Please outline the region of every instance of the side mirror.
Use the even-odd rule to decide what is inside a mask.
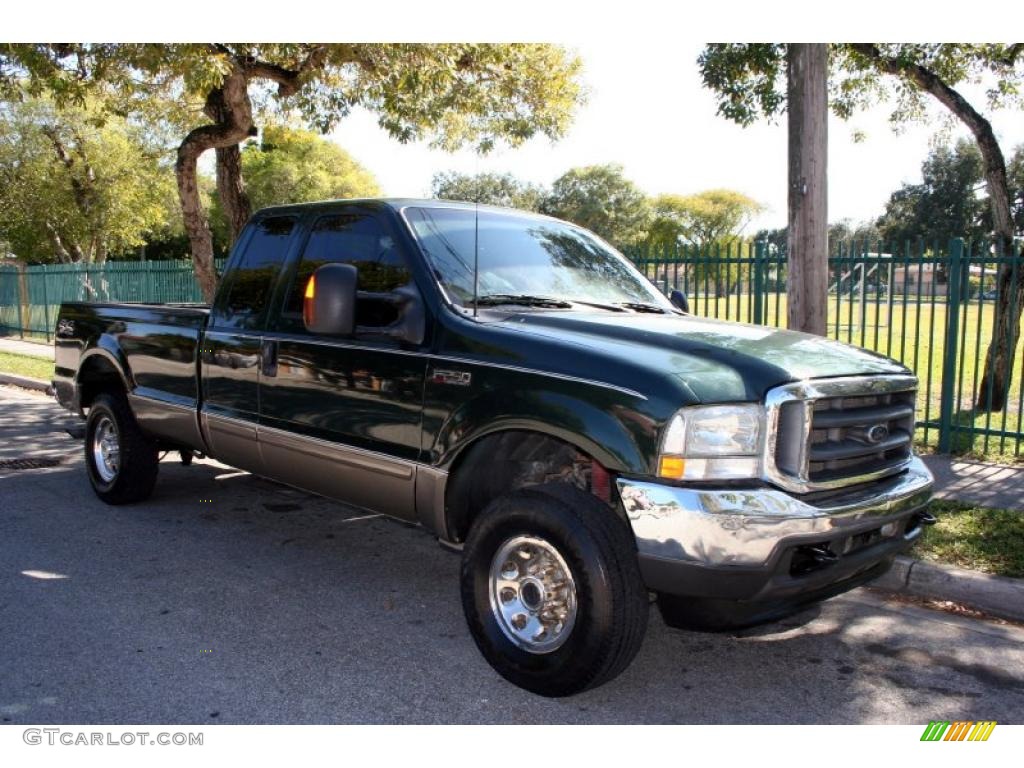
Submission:
[[[677,289],[672,291],[669,297],[671,304],[685,313],[689,314],[690,310],[688,300],[685,294]]]
[[[317,269],[309,279],[305,288],[303,306],[303,319],[306,329],[312,333],[343,336],[350,335],[355,331],[355,315],[358,275],[357,268],[350,264],[335,264],[323,265]]]

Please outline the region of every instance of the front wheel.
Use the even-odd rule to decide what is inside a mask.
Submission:
[[[106,503],[116,505],[142,501],[152,493],[158,475],[159,457],[155,443],[141,431],[124,397],[113,394],[100,394],[91,404],[86,425],[85,461],[90,481],[96,495]]]
[[[510,682],[540,695],[555,697],[571,695],[611,680],[627,667],[640,648],[646,628],[649,603],[640,575],[632,535],[627,523],[589,494],[569,486],[557,485],[513,492],[492,502],[474,522],[464,547],[461,582],[464,613],[475,642],[491,666]]]

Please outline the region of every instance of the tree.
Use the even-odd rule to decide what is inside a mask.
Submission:
[[[167,202],[173,194],[173,174],[168,164],[160,160],[164,150],[140,127],[117,117],[99,117],[93,106],[57,108],[50,100],[39,98],[4,103],[0,108],[0,239],[6,240],[16,255],[28,262],[102,263],[111,254],[123,253],[144,244],[146,237],[166,226],[171,215]]]
[[[1011,209],[1016,232],[1024,231],[1024,144],[1017,147],[1008,166],[1008,177],[1011,194]]]
[[[580,60],[560,47],[546,44],[240,44],[208,43],[204,44],[11,44],[0,55],[0,89],[48,90],[73,99],[90,86],[129,94],[161,87],[201,101],[205,123],[192,128],[179,145],[175,169],[184,225],[188,233],[197,279],[207,300],[211,300],[217,283],[213,265],[213,238],[201,199],[197,168],[199,157],[211,149],[216,150],[217,192],[232,234],[237,234],[249,214],[250,204],[243,184],[239,144],[256,133],[256,107],[296,112],[309,125],[326,132],[358,105],[377,113],[380,125],[400,142],[428,139],[449,150],[469,143],[486,152],[500,139],[514,146],[539,133],[558,139],[564,132],[582,95],[579,79]]]
[[[876,247],[883,236],[875,223],[871,221],[854,222],[847,218],[828,224],[828,236],[830,251],[834,253],[837,246],[841,243],[855,244],[862,248]]]
[[[380,189],[374,176],[338,145],[310,131],[294,129],[279,125],[268,125],[263,130],[260,142],[246,145],[241,152],[242,173],[252,206],[257,209],[272,205],[330,199],[369,197],[379,196]]]
[[[830,102],[834,113],[848,118],[859,108],[889,99],[894,105],[891,120],[895,124],[928,116],[928,103],[938,104],[969,131],[981,153],[997,248],[1009,251],[1016,232],[1005,158],[989,119],[962,94],[962,85],[985,82],[990,107],[1024,107],[1024,97],[1018,85],[1024,72],[1024,44],[897,44],[857,43],[830,46]],[[776,118],[787,106],[779,82],[787,46],[779,43],[753,44],[713,44],[706,47],[698,61],[705,84],[719,94],[719,113],[742,124],[749,124],[761,116]],[[979,393],[992,391],[991,409],[1004,409],[1020,330],[1020,316],[1024,306],[1024,270],[1013,270],[1010,264],[1004,264],[999,270],[997,311]],[[984,408],[990,405],[979,400],[977,407]]]
[[[652,216],[647,243],[656,247],[671,247],[683,241],[701,248],[717,242],[726,242],[738,239],[752,218],[764,210],[762,205],[743,193],[726,189],[713,189],[686,196],[668,194],[656,196],[651,202]]]
[[[939,146],[930,153],[922,165],[922,182],[918,184],[904,184],[892,194],[877,224],[884,239],[897,244],[922,237],[943,242],[952,237],[983,238],[991,229],[991,217],[986,200],[976,194],[984,182],[983,163],[980,151],[973,142],[963,139],[952,146]]]
[[[650,212],[646,197],[634,183],[625,178],[622,166],[615,164],[582,167],[571,169],[556,180],[542,206],[543,213],[573,222],[594,232],[611,243],[623,247],[641,242],[646,235]]]
[[[453,172],[435,174],[432,180],[431,193],[434,198],[473,202],[532,211],[539,211],[547,192],[543,187],[520,180],[510,173],[495,173],[485,172],[471,175]]]

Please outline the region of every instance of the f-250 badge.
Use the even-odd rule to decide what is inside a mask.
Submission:
[[[466,371],[461,371],[438,369],[434,369],[431,379],[432,383],[439,384],[446,384],[460,386],[469,386],[471,382],[471,373]]]

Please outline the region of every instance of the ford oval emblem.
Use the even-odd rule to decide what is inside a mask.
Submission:
[[[885,440],[890,434],[888,426],[884,424],[877,424],[870,427],[867,431],[866,436],[869,441],[874,444],[878,444]]]

